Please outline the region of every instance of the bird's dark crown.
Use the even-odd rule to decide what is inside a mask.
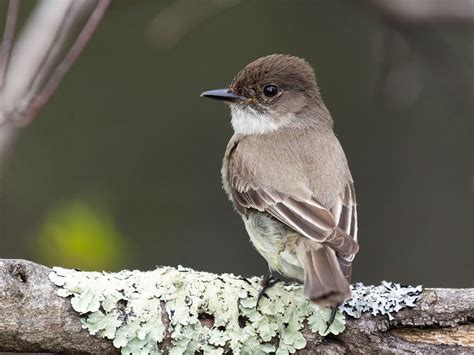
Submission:
[[[279,96],[286,92],[297,92],[309,98],[320,99],[320,95],[313,68],[303,59],[291,55],[273,54],[258,59],[245,66],[234,78],[229,87],[236,94],[252,99],[269,103],[276,100]],[[277,87],[278,93],[275,97],[267,97],[264,93],[264,88],[269,85],[273,85]]]
[[[201,96],[223,101],[230,105],[232,116],[232,125],[236,133],[243,134],[262,134],[286,127],[294,128],[317,127],[321,129],[332,129],[332,118],[322,99],[316,82],[316,78],[312,67],[303,59],[288,55],[274,54],[257,59],[246,66],[235,76],[228,88],[203,92]]]

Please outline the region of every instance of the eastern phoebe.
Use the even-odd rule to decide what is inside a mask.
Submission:
[[[305,60],[293,56],[274,54],[259,59],[249,64],[237,74],[228,88],[203,92],[201,96],[224,101],[230,106],[232,117],[231,122],[235,133],[228,144],[223,161],[222,174],[224,188],[242,218],[253,245],[267,261],[270,268],[287,277],[303,281],[305,295],[317,304],[335,308],[351,296],[350,285],[352,261],[358,250],[356,200],[353,181],[344,152],[333,131],[333,120],[321,97],[313,69]]]

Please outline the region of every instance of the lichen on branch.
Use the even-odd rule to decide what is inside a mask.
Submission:
[[[193,353],[197,351],[214,354],[221,354],[230,350],[234,353],[268,353],[287,354],[306,347],[307,342],[302,330],[308,330],[315,334],[315,341],[321,341],[328,333],[339,334],[345,329],[345,317],[341,311],[337,312],[335,320],[328,330],[326,325],[332,311],[310,303],[304,296],[301,285],[278,283],[266,292],[267,297],[262,297],[258,305],[256,299],[260,285],[259,277],[245,278],[231,274],[216,275],[184,268],[161,267],[149,272],[125,271],[116,273],[83,272],[55,267],[50,274],[51,281],[59,287],[58,295],[71,298],[72,307],[81,315],[82,326],[92,334],[113,340],[114,346],[121,349],[123,353],[157,353],[166,352],[172,354]],[[390,314],[408,306],[413,307],[422,290],[419,286],[415,288],[391,283],[385,283],[376,287],[358,284],[353,287],[355,297],[339,309],[357,318],[364,312]]]

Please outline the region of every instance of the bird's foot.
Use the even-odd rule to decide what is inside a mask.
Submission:
[[[273,276],[271,272],[268,274],[262,277],[260,284],[261,287],[258,294],[257,299],[257,307],[262,296],[268,297],[265,292],[267,290],[279,282],[283,281]]]
[[[330,318],[327,323],[327,327],[325,331],[325,333],[328,332],[329,329],[333,323],[335,319],[337,311],[337,307],[332,307],[331,309],[331,313]]]

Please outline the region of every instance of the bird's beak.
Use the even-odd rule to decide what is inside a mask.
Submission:
[[[234,93],[229,89],[218,89],[216,90],[212,90],[203,92],[203,93],[199,96],[213,99],[218,100],[233,102],[238,101],[245,100],[245,97],[241,96],[238,95]]]

